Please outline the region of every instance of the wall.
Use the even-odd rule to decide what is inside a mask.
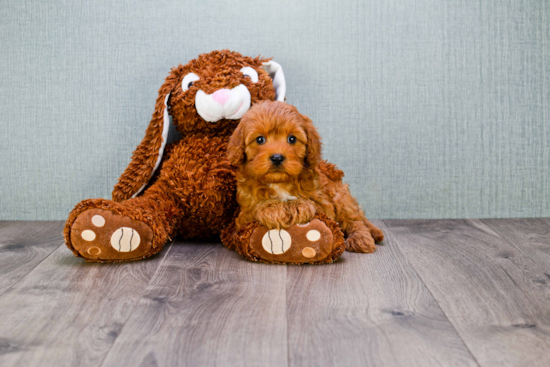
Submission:
[[[92,197],[110,197],[112,187],[128,163],[149,122],[157,92],[171,67],[214,49],[229,48],[251,56],[273,56],[284,68],[288,84],[287,101],[312,118],[325,140],[325,157],[345,170],[347,182],[371,218],[550,217],[550,118],[550,4],[546,1],[423,1],[419,0],[341,1],[154,1],[3,1],[0,13],[0,155],[0,219],[64,219],[77,201]]]

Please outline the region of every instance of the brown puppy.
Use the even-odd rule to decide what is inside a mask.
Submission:
[[[280,228],[287,228],[293,225],[311,221],[316,213],[324,213],[339,224],[346,237],[346,250],[356,252],[374,252],[376,242],[383,241],[383,232],[368,221],[346,184],[342,182],[343,172],[334,165],[321,160],[321,143],[319,135],[309,118],[299,113],[296,108],[283,102],[264,101],[255,105],[244,115],[239,125],[232,135],[228,145],[228,157],[231,163],[239,168],[237,174],[237,200],[241,210],[236,222],[237,229],[256,220],[269,229]]]

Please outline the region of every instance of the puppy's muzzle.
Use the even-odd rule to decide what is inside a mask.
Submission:
[[[276,166],[278,166],[282,164],[285,159],[285,158],[283,155],[279,154],[275,154],[270,157],[271,162]]]

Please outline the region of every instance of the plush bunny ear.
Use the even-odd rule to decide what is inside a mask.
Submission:
[[[273,81],[273,85],[275,89],[276,95],[276,100],[279,101],[284,102],[286,93],[286,83],[283,71],[281,65],[274,61],[267,61],[269,62],[264,62],[262,66],[271,77]]]
[[[167,107],[170,94],[177,82],[177,78],[172,72],[159,91],[159,95],[156,102],[156,107],[144,138],[133,154],[131,162],[119,179],[113,190],[112,197],[114,201],[119,202],[137,196],[145,187],[160,164],[166,144],[170,122],[170,118]]]

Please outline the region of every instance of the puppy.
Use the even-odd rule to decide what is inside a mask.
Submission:
[[[319,135],[309,118],[299,113],[295,107],[283,102],[264,101],[256,104],[245,114],[230,139],[228,146],[228,158],[233,165],[237,167],[237,201],[241,209],[236,221],[237,228],[256,220],[269,229],[287,228],[293,225],[311,221],[316,213],[323,213],[340,224],[346,238],[346,250],[356,252],[374,252],[376,243],[384,240],[382,231],[369,222],[355,199],[351,194],[347,185],[342,182],[343,172],[334,165],[321,160],[321,143]]]

